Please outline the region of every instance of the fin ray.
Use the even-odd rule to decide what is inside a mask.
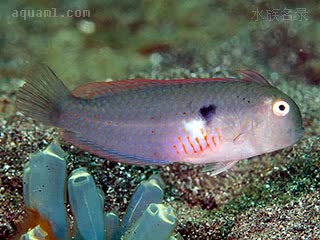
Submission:
[[[206,172],[208,175],[213,176],[217,175],[223,172],[228,170],[229,169],[239,161],[237,160],[235,160],[233,161],[220,162],[210,163],[206,164],[203,169],[203,172]]]
[[[250,70],[237,70],[236,72],[242,76],[242,80],[258,83],[262,85],[269,86],[271,86],[267,79],[260,74],[254,71]]]
[[[41,64],[40,65],[36,65],[36,69],[33,69],[32,74],[28,74],[26,82],[19,90],[17,94],[16,106],[17,110],[47,125],[56,125],[63,102],[70,96],[69,91],[63,83],[54,73],[48,66]]]

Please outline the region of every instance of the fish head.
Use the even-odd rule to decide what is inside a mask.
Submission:
[[[261,153],[270,152],[290,146],[299,140],[303,135],[304,131],[301,113],[297,104],[289,96],[277,89],[272,87],[269,91],[264,92],[264,95],[260,99],[260,104],[258,104],[255,112],[257,123],[254,129],[255,141],[251,144],[256,145],[257,150],[259,148]]]

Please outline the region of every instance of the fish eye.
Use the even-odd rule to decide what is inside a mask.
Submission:
[[[281,117],[287,115],[290,110],[290,107],[288,103],[282,100],[279,100],[273,103],[273,112],[276,116],[280,116]]]

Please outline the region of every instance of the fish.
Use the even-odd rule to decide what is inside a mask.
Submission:
[[[273,86],[259,73],[249,70],[238,70],[240,78],[198,78],[165,80],[133,79],[105,82],[94,82],[81,85],[71,91],[66,86],[58,77],[51,68],[46,65],[40,65],[27,78],[25,84],[18,90],[16,103],[17,111],[46,125],[56,127],[60,129],[59,135],[62,140],[90,153],[109,160],[136,165],[162,165],[175,163],[200,164],[204,166],[204,170],[214,175],[227,170],[240,160],[275,151],[290,146],[295,143],[302,137],[304,132],[302,118],[299,108],[293,99],[280,90]]]

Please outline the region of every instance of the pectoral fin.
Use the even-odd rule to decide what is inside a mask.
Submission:
[[[245,140],[249,138],[252,132],[253,126],[253,122],[249,117],[247,120],[243,122],[240,128],[240,132],[233,138],[233,142],[236,144],[240,144],[244,142]]]
[[[242,133],[240,133],[240,134],[236,136],[233,140],[234,143],[236,144],[240,144],[245,141],[245,138],[246,134]]]

